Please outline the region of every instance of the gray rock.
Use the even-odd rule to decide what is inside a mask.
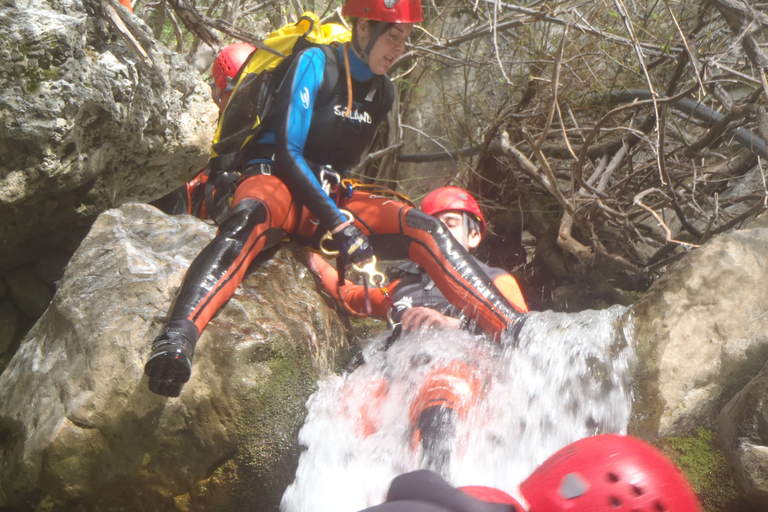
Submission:
[[[0,4],[0,83],[4,84],[0,104],[0,271],[31,261],[42,251],[56,246],[74,250],[98,213],[129,201],[150,201],[182,184],[206,163],[218,111],[210,98],[210,89],[197,72],[181,58],[158,44],[148,50],[155,64],[150,68],[136,59],[124,42],[87,11],[81,0],[47,2],[40,0],[6,0]],[[149,36],[149,29],[136,19]]]
[[[280,249],[274,257],[255,268],[202,335],[195,356],[192,376],[179,398],[168,399],[149,392],[143,368],[153,338],[160,332],[187,266],[214,234],[216,228],[189,216],[170,217],[147,205],[129,204],[101,215],[68,266],[50,307],[29,333],[0,378],[0,506],[17,506],[45,494],[59,503],[99,503],[98,510],[162,510],[171,498],[204,503],[206,510],[226,510],[245,496],[253,511],[274,507],[294,472],[298,431],[305,415],[304,405],[319,375],[331,370],[346,350],[346,339],[339,318],[325,305],[307,268],[296,260],[291,249]]]
[[[768,509],[768,364],[756,377],[726,405],[719,417],[718,427],[720,439],[723,443],[726,457],[735,471],[736,477],[751,502],[762,510]]]
[[[768,360],[768,288],[762,284],[768,281],[768,216],[763,215],[744,229],[719,236],[687,255],[651,288],[628,312],[628,321],[634,320],[638,359],[632,427],[634,432],[647,437],[677,435],[701,426],[713,427],[721,408],[754,377]]]

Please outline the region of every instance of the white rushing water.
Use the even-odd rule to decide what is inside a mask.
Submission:
[[[477,383],[474,403],[455,425],[449,460],[439,471],[453,485],[485,485],[499,488],[520,499],[517,487],[544,459],[565,445],[582,438],[604,432],[625,433],[631,409],[630,371],[633,355],[630,332],[620,332],[616,322],[627,309],[616,306],[611,309],[570,314],[546,312],[530,314],[520,334],[518,346],[503,348],[485,338],[458,331],[428,330],[402,337],[386,351],[382,350],[385,336],[373,340],[364,353],[366,363],[350,374],[325,378],[308,402],[308,416],[299,438],[304,447],[294,481],[287,489],[280,504],[282,512],[353,512],[383,502],[392,477],[423,466],[420,445],[413,447],[410,409],[431,372],[449,365],[473,368],[470,381]]]

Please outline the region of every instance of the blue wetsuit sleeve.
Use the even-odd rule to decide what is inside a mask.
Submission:
[[[324,52],[319,48],[310,48],[299,54],[291,66],[277,94],[275,134],[275,161],[278,175],[288,186],[296,200],[307,207],[327,229],[333,229],[347,220],[336,205],[322,189],[320,182],[305,159],[303,154],[312,119],[314,105],[323,82],[327,65],[336,66],[335,62],[328,63]]]

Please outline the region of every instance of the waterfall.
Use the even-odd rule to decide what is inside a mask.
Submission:
[[[616,305],[608,310],[575,313],[531,312],[515,343],[496,343],[463,331],[427,330],[403,336],[386,351],[382,350],[386,335],[373,339],[364,351],[365,363],[352,373],[323,379],[308,403],[308,417],[300,433],[300,443],[306,448],[300,458],[295,480],[286,491],[281,502],[282,512],[316,511],[353,512],[383,502],[392,477],[424,466],[439,472],[453,485],[485,485],[499,488],[522,500],[517,486],[547,457],[570,442],[599,433],[625,433],[631,410],[630,368],[633,360],[632,333],[618,321],[627,309]],[[411,409],[419,412],[432,396],[424,391],[448,382],[458,405],[450,423],[430,439],[437,441],[427,449],[415,439]]]

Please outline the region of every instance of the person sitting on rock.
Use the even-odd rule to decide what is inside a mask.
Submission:
[[[639,438],[614,434],[601,434],[576,441],[563,448],[550,457],[518,486],[527,503],[529,512],[556,512],[577,511],[582,512],[646,511],[702,512],[701,502],[680,469],[655,447]],[[438,475],[428,470],[420,470],[401,475],[392,480],[385,503],[366,509],[360,512],[525,512],[525,508],[509,494],[497,489],[483,486],[453,487]]]
[[[378,288],[366,290],[364,286],[345,281],[344,285],[338,286],[338,272],[317,253],[306,251],[309,266],[321,281],[322,285],[336,300],[347,304],[353,313],[360,316],[367,315],[366,306],[370,302],[370,315],[383,319],[388,319],[401,326],[403,331],[408,332],[424,327],[458,328],[467,323],[466,318],[441,292],[427,272],[412,261],[399,266],[396,271],[403,276],[387,285],[385,290]],[[441,221],[457,241],[469,252],[477,248],[485,235],[486,221],[476,200],[464,189],[453,186],[438,188],[425,196],[421,203],[421,211]],[[475,262],[492,279],[493,283],[514,308],[521,313],[528,313],[528,308],[515,278],[503,269],[489,267],[475,258]]]
[[[388,260],[411,259],[427,270],[442,293],[486,332],[500,340],[503,332],[522,316],[498,290],[442,223],[409,205],[344,183],[342,174],[358,163],[372,141],[379,123],[385,119],[394,101],[394,87],[385,73],[404,51],[414,25],[422,20],[420,0],[346,0],[341,13],[351,19],[352,41],[337,47],[326,45],[311,46],[297,53],[275,94],[272,108],[261,123],[267,128],[240,150],[248,159],[240,170],[229,216],[222,221],[217,235],[189,266],[166,326],[155,339],[145,369],[151,392],[175,398],[191,375],[193,353],[199,336],[212,317],[233,295],[254,258],[263,250],[276,245],[287,237],[306,246],[317,247],[325,233],[329,233],[344,265],[366,265],[375,255]]]

